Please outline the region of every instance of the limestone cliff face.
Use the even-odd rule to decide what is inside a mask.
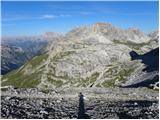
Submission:
[[[131,77],[135,74],[139,73],[143,73],[145,66],[140,60],[131,61],[130,51],[134,50],[139,53],[145,52],[141,49],[145,46],[150,46],[150,37],[146,35],[142,32],[136,29],[131,29],[125,30],[117,28],[110,24],[106,23],[98,23],[93,25],[81,27],[74,29],[47,47],[48,52],[42,55],[34,57],[33,59],[29,61],[18,70],[8,74],[2,78],[2,86],[11,85],[18,87],[36,87],[44,89],[44,88],[69,87],[112,87],[119,86],[125,83]]]
[[[127,42],[140,43],[144,43],[149,41],[150,39],[151,38],[138,29],[134,28],[125,29],[121,29],[112,25],[113,24],[107,23],[96,23],[96,24],[88,26],[84,26],[74,29],[67,34],[70,37],[77,37],[84,38],[91,35],[92,36],[93,34],[97,34],[105,37],[105,38],[110,40],[111,41],[117,40],[121,42]]]

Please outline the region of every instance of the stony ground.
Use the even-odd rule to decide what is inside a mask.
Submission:
[[[82,111],[81,107],[85,109],[82,113],[84,114],[83,118],[112,118],[154,118],[158,119],[159,114],[158,101],[158,91],[154,91],[149,89],[144,88],[138,89],[120,88],[104,89],[96,89],[98,88],[91,89],[71,89],[51,91],[41,91],[34,89],[15,89],[4,91],[2,91],[1,98],[1,117],[4,118],[42,118],[48,118],[53,119],[60,118],[58,119],[65,118],[76,118],[81,117],[78,113]],[[78,93],[82,92],[84,96],[84,104],[80,104]]]

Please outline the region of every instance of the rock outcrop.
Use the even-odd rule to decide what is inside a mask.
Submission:
[[[74,88],[72,91],[72,89],[45,91],[42,92],[38,90],[34,89],[13,89],[8,91],[2,92],[1,103],[1,117],[7,119],[5,118],[15,119],[13,118],[24,119],[22,118],[29,119],[72,119],[81,118],[86,119],[84,118],[90,119],[88,118],[95,119],[134,119],[158,119],[159,115],[158,110],[159,112],[158,97],[158,92],[154,91],[150,91],[144,88],[138,89],[131,89],[127,88],[119,89],[116,88],[112,89],[79,89]],[[78,94],[80,92],[82,92],[84,96],[84,101],[83,99],[84,104],[80,104],[81,101],[79,101]]]

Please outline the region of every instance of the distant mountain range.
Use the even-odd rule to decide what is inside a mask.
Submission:
[[[32,58],[37,55],[39,55],[45,52],[46,51],[45,47],[51,42],[55,40],[56,38],[60,37],[60,35],[56,33],[55,33],[48,32],[44,34],[39,36],[28,36],[8,37],[2,38],[1,45],[2,52],[1,57],[2,60],[1,65],[2,63],[1,69],[1,73],[2,75],[7,73],[19,67],[24,64],[24,63]]]
[[[134,28],[130,28],[125,30],[116,27],[111,24],[105,23],[98,23],[88,26],[84,26],[76,28],[67,33],[66,35],[62,36],[61,35],[48,33],[42,36],[28,39],[27,37],[23,37],[22,36],[23,40],[17,40],[17,38],[10,38],[14,41],[12,45],[17,45],[15,46],[19,48],[5,48],[5,51],[11,51],[15,53],[7,52],[2,52],[2,68],[6,68],[9,69],[10,67],[9,63],[10,59],[15,60],[17,55],[22,59],[17,59],[17,61],[24,61],[22,62],[13,62],[18,64],[18,66],[23,65],[18,69],[10,72],[2,77],[2,86],[10,86],[30,88],[35,87],[42,89],[51,89],[59,87],[112,87],[127,86],[151,79],[158,75],[158,69],[154,69],[150,71],[145,70],[146,66],[146,62],[143,62],[142,58],[133,59],[131,58],[135,55],[139,56],[147,53],[147,57],[146,61],[150,57],[157,60],[159,55],[159,51],[154,54],[150,53],[151,50],[158,49],[158,42],[159,36],[157,31],[149,34],[145,34],[141,31]],[[157,65],[157,62],[152,62],[153,66],[150,66],[146,69],[151,69]]]

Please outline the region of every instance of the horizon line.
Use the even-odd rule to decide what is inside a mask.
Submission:
[[[97,23],[89,24],[84,24],[76,26],[65,32],[58,32],[49,30],[47,31],[37,33],[33,33],[29,34],[25,33],[12,35],[7,34],[9,35],[3,35],[3,31],[1,28],[1,37],[0,35],[1,38],[5,37],[3,38],[8,37],[22,37],[27,36],[25,37],[35,36],[39,36],[44,34],[48,32],[55,33],[59,34],[64,35],[73,30],[77,28],[88,26],[91,26],[98,23],[103,23],[110,24],[115,27],[118,28],[122,29],[123,30],[127,30],[131,28],[132,30],[132,28],[135,29],[139,30],[145,34],[147,34],[157,31],[159,31],[159,26],[153,30],[147,31],[147,32],[140,28],[141,27],[136,27],[130,26],[132,27],[123,28],[108,22],[95,22]]]

